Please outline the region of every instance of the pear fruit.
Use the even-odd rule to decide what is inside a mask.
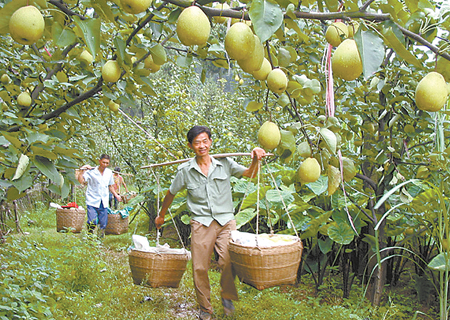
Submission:
[[[31,97],[28,92],[21,92],[17,98],[17,101],[20,106],[27,107],[31,105],[32,101]]]
[[[2,75],[0,79],[1,83],[7,85],[5,84],[9,84],[11,80],[11,79],[8,74],[6,74],[6,73]]]
[[[237,61],[239,65],[244,72],[251,73],[260,69],[262,65],[264,58],[264,47],[259,38],[256,34],[255,36],[254,34],[255,42],[253,53],[249,58]]]
[[[104,65],[102,68],[102,77],[105,82],[117,82],[119,79],[121,75],[121,69],[117,61],[115,60],[108,60]]]
[[[84,51],[79,55],[79,60],[83,63],[87,65],[90,65],[93,61],[94,59],[90,52],[86,50],[82,50]]]
[[[225,10],[230,8],[230,6],[226,3],[216,3],[213,7],[214,9]],[[222,24],[226,22],[229,18],[228,17],[216,16],[212,19],[217,23]]]
[[[268,74],[272,71],[272,68],[270,62],[264,56],[263,61],[261,67],[259,70],[252,72],[253,77],[257,80],[263,81],[267,79]]]
[[[301,181],[305,183],[307,183],[314,182],[318,180],[321,174],[321,169],[320,165],[316,159],[314,158],[306,158],[301,164],[298,171],[298,175]]]
[[[332,57],[332,69],[334,74],[338,77],[345,80],[350,81],[354,80],[359,77],[362,73],[362,63],[358,49],[355,40],[351,39],[346,39],[338,46],[334,53]]]
[[[113,112],[118,112],[119,108],[120,110],[120,105],[116,103],[112,100],[110,100],[108,104],[109,109]]]
[[[415,98],[417,107],[421,110],[434,112],[442,109],[446,102],[448,97],[449,93],[447,89],[447,85],[443,76],[439,73],[433,71],[427,74],[418,84],[416,88],[415,94]]]
[[[255,48],[255,38],[249,26],[242,22],[238,22],[231,26],[227,33],[225,37],[225,48],[228,54],[231,59],[242,60],[247,59],[251,57]]]
[[[263,148],[267,150],[271,150],[277,147],[280,142],[281,138],[281,134],[279,129],[277,125],[274,123],[270,121],[266,121],[260,128],[258,132],[258,141]]]
[[[124,11],[128,13],[134,14],[138,14],[147,10],[151,4],[152,0],[121,0],[121,5]]]
[[[20,8],[13,13],[10,18],[9,23],[9,30],[12,37],[15,41],[21,44],[28,45],[34,44],[37,41],[42,37],[45,27],[45,22],[43,17],[40,11],[34,6],[29,5]]]
[[[288,84],[288,80],[285,74],[281,69],[277,68],[278,69],[274,69],[268,74],[267,79],[267,85],[270,90],[275,93],[279,94],[283,93],[286,89]]]
[[[210,23],[208,18],[205,14],[199,7],[195,6],[191,6],[184,9],[178,18],[176,28],[176,32],[181,43],[187,46],[197,45],[201,46],[205,45],[209,37],[211,28]]]
[[[152,55],[150,54],[144,61],[144,67],[149,70],[153,73],[157,72],[160,68],[160,65],[154,63]]]
[[[326,31],[325,37],[328,43],[335,47],[339,46],[341,43],[341,36],[342,36],[347,39],[348,35],[348,26],[346,25],[342,22],[335,22],[328,26],[328,27]]]

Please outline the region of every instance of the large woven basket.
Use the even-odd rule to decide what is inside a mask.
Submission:
[[[58,232],[63,231],[67,231],[75,233],[80,233],[83,227],[85,220],[86,214],[84,209],[76,208],[62,208],[56,210],[56,214],[57,230]]]
[[[299,238],[298,241],[287,245],[268,247],[249,247],[240,245],[230,241],[229,246],[229,251],[232,264],[236,273],[241,281],[259,290],[265,289],[275,286],[295,283],[303,249],[302,241]]]
[[[128,231],[129,221],[128,217],[124,218],[123,219],[121,215],[122,214],[119,213],[115,214],[108,214],[108,220],[107,225],[105,231],[106,234],[111,234],[118,235],[129,232]]]
[[[186,269],[187,262],[189,258],[187,254],[161,254],[150,252],[145,252],[132,249],[129,253],[129,262],[134,284],[141,285],[148,285],[152,287],[170,287],[177,288]]]

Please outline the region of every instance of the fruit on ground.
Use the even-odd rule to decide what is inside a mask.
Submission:
[[[271,150],[277,147],[280,142],[281,138],[281,134],[277,125],[274,123],[270,121],[266,121],[260,128],[258,132],[258,141],[263,148],[267,150]]]
[[[225,10],[230,8],[230,6],[226,3],[218,3],[213,6],[214,9]],[[229,18],[228,17],[216,16],[213,18],[215,22],[221,24],[227,22],[227,21]]]
[[[41,38],[43,34],[45,26],[45,22],[43,17],[41,13],[35,6],[29,5],[20,8],[14,12],[10,18],[9,23],[9,30],[12,37],[15,41],[21,44],[28,45],[33,44]]]
[[[328,27],[326,31],[325,37],[328,43],[335,47],[339,46],[341,43],[341,36],[342,36],[347,39],[348,35],[348,26],[346,25],[342,22],[335,22],[328,26]]]
[[[355,40],[351,39],[346,39],[338,46],[334,53],[332,57],[332,69],[334,74],[338,77],[345,80],[350,81],[354,80],[359,77],[362,73],[362,63],[358,49]]]
[[[104,81],[109,82],[117,82],[121,75],[121,69],[117,61],[115,60],[108,60],[104,65],[102,68],[102,76]]]
[[[151,53],[144,61],[144,67],[148,69],[153,73],[157,72],[160,68],[160,65],[154,63]]]
[[[93,57],[89,51],[85,50],[83,50],[79,57],[79,60],[87,65],[90,65],[93,61],[94,60]]]
[[[0,81],[4,84],[8,84],[11,80],[11,79],[8,74],[3,74],[0,79]]]
[[[254,35],[255,41],[253,53],[249,58],[237,61],[239,65],[244,72],[250,73],[258,70],[261,68],[264,58],[264,47],[259,38],[257,35]]]
[[[195,45],[204,46],[209,38],[211,26],[208,18],[205,14],[199,7],[195,6],[190,6],[182,11],[178,18],[177,23],[176,30],[178,37],[182,44],[189,46]]]
[[[225,37],[225,48],[228,54],[231,59],[242,60],[248,59],[252,56],[255,46],[255,38],[249,26],[242,22],[238,22],[231,26],[227,33]]]
[[[318,162],[315,158],[306,158],[301,164],[299,168],[298,173],[300,180],[305,183],[314,182],[318,180],[320,176],[321,172],[321,168],[319,163]]]
[[[138,14],[148,9],[151,4],[152,0],[121,0],[121,5],[124,11],[128,13],[137,14]]]
[[[288,80],[284,72],[280,69],[274,69],[268,74],[267,79],[267,85],[270,90],[275,93],[279,94],[283,93],[286,89],[288,84]]]
[[[112,100],[110,100],[108,104],[109,109],[114,112],[116,112],[120,109],[120,105],[116,103]]]
[[[17,98],[17,101],[20,106],[26,107],[30,106],[32,101],[31,97],[28,92],[21,92]]]
[[[418,84],[416,88],[415,94],[415,98],[417,107],[421,110],[434,112],[435,111],[439,111],[445,104],[448,98],[448,94],[447,85],[443,76],[438,73],[433,71],[427,74]]]
[[[252,72],[253,77],[257,80],[263,81],[266,80],[268,75],[272,69],[271,65],[269,61],[269,60],[264,57],[263,60],[261,67],[259,70]]]

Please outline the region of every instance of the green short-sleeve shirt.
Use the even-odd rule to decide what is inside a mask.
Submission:
[[[174,195],[182,190],[187,189],[187,208],[192,214],[192,218],[206,226],[209,226],[213,220],[217,220],[218,224],[224,225],[229,221],[234,219],[234,213],[230,180],[230,176],[241,177],[246,168],[229,158],[216,159],[211,156],[211,164],[207,177],[202,173],[195,159],[195,158],[179,166],[175,177],[170,188],[170,193]]]

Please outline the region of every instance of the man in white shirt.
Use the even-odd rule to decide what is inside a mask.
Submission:
[[[121,197],[117,193],[113,185],[114,185],[113,172],[107,168],[110,163],[110,158],[107,154],[102,154],[99,160],[99,165],[94,168],[88,165],[82,166],[78,172],[77,179],[82,185],[87,184],[86,197],[86,201],[88,221],[87,222],[88,233],[93,233],[96,225],[99,224],[99,236],[103,238],[108,219],[109,195],[110,191],[118,201],[121,201]]]

